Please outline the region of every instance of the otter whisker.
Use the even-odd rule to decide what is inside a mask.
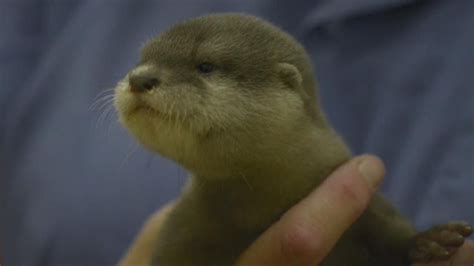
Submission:
[[[112,106],[112,102],[113,103],[115,98],[114,95],[111,95],[111,97],[109,97],[106,99],[104,99],[102,103],[95,108],[99,111],[100,111],[104,110],[110,106]]]
[[[110,88],[103,90],[98,93],[94,98],[93,101],[94,101],[100,98],[106,94],[108,95],[110,95],[108,94],[112,92],[112,94],[114,90],[115,92],[115,88]]]
[[[122,161],[118,169],[119,169],[119,171],[123,169],[123,168],[129,160],[133,154],[134,153],[138,150],[139,147],[137,142],[133,142],[132,147],[129,147],[129,150]]]
[[[101,110],[103,107],[104,102],[106,103],[112,99],[113,99],[113,95],[111,95],[105,98],[102,98],[98,100],[91,104],[88,110],[91,111]]]
[[[110,87],[112,88],[107,88],[99,92],[96,97],[97,98],[101,96],[106,93],[110,92],[111,91],[115,91],[115,87]]]
[[[102,125],[103,117],[108,110],[107,108],[103,110],[102,110],[97,117],[95,124],[95,128],[97,129],[98,128]]]
[[[113,125],[118,125],[117,122],[119,120],[117,120],[115,115],[116,115],[115,110],[113,107],[113,105],[110,105],[108,113],[107,113],[105,118],[104,125],[107,123],[106,128],[106,136],[108,136],[109,135]]]
[[[177,110],[176,113],[175,125],[176,127],[176,125],[180,119],[180,110]]]
[[[243,173],[239,172],[239,175],[243,180],[246,184],[248,186],[249,190],[253,191],[253,188],[250,183],[246,177]]]
[[[176,101],[171,101],[171,105],[169,107],[168,115],[169,114],[171,115],[169,116],[170,118],[172,114],[173,115],[175,105]]]
[[[99,93],[93,100],[93,102],[89,108],[90,112],[91,111],[95,110],[100,103],[114,97],[115,94],[113,93],[114,89],[109,89]]]
[[[113,99],[109,101],[108,104],[105,104],[102,111],[100,113],[96,122],[95,127],[97,130],[99,127],[103,127],[106,120],[110,115],[110,114],[114,112],[114,109],[112,104],[111,104],[113,101]]]
[[[182,121],[181,126],[184,126],[186,122],[186,120],[188,116],[188,108],[186,108],[188,107],[184,108],[184,113]],[[192,132],[192,127],[191,130]],[[191,124],[190,126],[192,126]]]

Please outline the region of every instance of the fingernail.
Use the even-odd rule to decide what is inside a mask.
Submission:
[[[385,170],[383,164],[380,160],[376,158],[371,156],[367,156],[360,161],[358,165],[359,172],[361,173],[364,178],[369,184],[375,188],[376,187],[380,184],[382,180],[385,173]]]

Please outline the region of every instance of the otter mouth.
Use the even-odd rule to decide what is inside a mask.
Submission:
[[[145,114],[155,116],[160,116],[162,115],[161,112],[150,106],[145,104],[140,104],[133,108],[129,113],[130,114]]]

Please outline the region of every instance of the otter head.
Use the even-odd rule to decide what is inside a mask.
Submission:
[[[304,124],[323,125],[324,121],[316,103],[314,83],[311,66],[305,51],[294,39],[274,26],[255,17],[236,14],[218,14],[195,18],[177,25],[147,43],[142,50],[140,63],[117,85],[115,103],[121,123],[146,147],[176,161],[192,171],[204,174],[215,173],[219,167],[231,170],[233,165],[242,165],[271,154],[275,147],[284,147],[295,140],[287,139]]]

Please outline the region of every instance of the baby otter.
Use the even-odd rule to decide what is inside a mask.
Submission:
[[[192,175],[157,236],[150,265],[170,266],[197,265],[233,265],[238,257],[255,239],[287,210],[322,182],[332,171],[351,157],[350,151],[328,122],[320,108],[312,66],[303,47],[289,35],[267,22],[252,16],[237,14],[216,14],[192,19],[176,25],[146,44],[142,51],[140,63],[117,85],[115,101],[121,123],[146,147],[175,161],[190,171]],[[413,261],[422,262],[447,259],[454,252],[448,252],[461,245],[473,229],[464,223],[451,223],[417,234],[409,223],[387,202],[377,194],[363,215],[344,235],[322,265],[328,266],[407,265]]]

